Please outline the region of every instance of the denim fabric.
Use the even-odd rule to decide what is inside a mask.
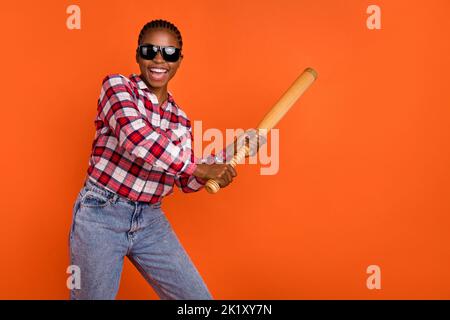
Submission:
[[[72,222],[69,235],[70,257],[71,265],[79,266],[81,279],[80,289],[70,289],[70,299],[115,299],[118,290],[123,264],[123,260],[126,255],[153,288],[161,299],[213,299],[204,282],[188,255],[180,243],[170,224],[161,208],[161,203],[151,204],[129,200],[87,179],[74,204]]]

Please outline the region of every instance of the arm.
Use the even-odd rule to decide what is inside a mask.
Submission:
[[[197,163],[201,163],[197,167],[196,172],[191,175],[183,174],[175,178],[175,184],[185,193],[189,193],[196,192],[202,189],[205,185],[208,180],[207,178],[201,178],[203,175],[202,169],[205,170],[204,165],[209,165],[217,163],[225,163],[224,159],[225,159],[227,152],[229,157],[233,151],[233,145],[231,144],[220,151],[217,155],[217,157],[213,154],[209,155],[205,158],[199,159],[194,157],[193,151],[191,157],[191,161]],[[191,142],[193,140],[192,131],[189,129]]]
[[[185,150],[180,146],[176,145],[166,136],[158,132],[147,119],[140,112],[137,106],[137,100],[130,85],[125,77],[116,74],[105,76],[102,83],[102,87],[98,105],[99,118],[110,128],[118,140],[120,146],[135,156],[141,158],[153,166],[157,166],[162,168],[169,173],[176,175],[185,174],[190,175],[195,171],[197,166],[192,160],[190,150]]]
[[[209,164],[205,163],[200,163],[194,172],[191,176],[185,175],[181,175],[175,179],[177,186],[181,188],[183,192],[187,193],[191,192],[195,192],[199,190],[204,186],[205,186],[209,179],[213,179],[223,188],[227,186],[232,182],[233,178],[237,176],[236,171],[231,164],[225,164],[213,163]]]
[[[237,149],[242,146],[246,137],[249,139],[246,144],[250,149],[250,153],[246,157],[255,155],[261,145],[265,144],[267,140],[264,135],[259,135],[255,129],[249,129],[242,135],[235,138],[234,142],[229,144],[226,148],[222,149],[216,156],[213,154],[208,156],[200,161],[203,164],[228,163],[233,157],[237,153]],[[189,193],[198,191],[204,187],[208,179],[200,178],[197,174],[187,175],[184,174],[175,178],[176,185],[185,193]],[[194,162],[194,156],[192,152],[191,162]],[[196,169],[202,169],[200,164]],[[192,142],[192,132],[190,137]]]
[[[182,174],[175,177],[175,184],[185,193],[189,193],[196,192],[202,189],[208,180],[201,178],[193,174],[190,175],[186,174]],[[191,154],[191,162],[200,163],[206,163],[208,164],[215,163],[214,155],[210,155],[204,159],[195,159],[193,151]],[[190,131],[191,142],[192,140],[192,132]],[[200,166],[196,167],[199,168]]]
[[[194,175],[188,175],[182,174],[178,176],[175,176],[175,183],[179,189],[180,188],[184,193],[189,193],[196,192],[202,189],[206,183],[208,181]]]

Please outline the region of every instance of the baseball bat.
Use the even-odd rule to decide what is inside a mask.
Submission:
[[[271,109],[264,117],[257,127],[259,133],[261,129],[265,135],[280,121],[294,104],[317,78],[317,72],[311,68],[306,68]],[[230,162],[230,164],[233,168],[249,153],[249,148],[244,144],[234,156]],[[207,191],[212,194],[217,193],[220,189],[220,185],[213,179],[209,179],[205,185]]]

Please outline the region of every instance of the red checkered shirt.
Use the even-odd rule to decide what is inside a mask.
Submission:
[[[135,201],[154,203],[161,201],[163,197],[172,193],[174,183],[185,193],[195,192],[204,187],[206,180],[193,176],[197,163],[212,163],[211,159],[212,155],[203,160],[195,157],[192,148],[192,134],[190,121],[185,113],[175,102],[172,94],[168,91],[168,99],[160,106],[156,96],[148,88],[144,81],[137,74],[132,73],[128,78],[120,74],[109,74],[103,79],[95,121],[96,130],[87,172],[88,178],[114,192]]]

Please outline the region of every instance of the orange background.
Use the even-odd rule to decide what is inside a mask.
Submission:
[[[254,127],[305,67],[312,66],[320,73],[317,81],[280,123],[280,169],[277,175],[261,176],[258,165],[240,166],[232,186],[213,196],[204,191],[187,195],[178,190],[163,202],[163,209],[216,299],[336,299],[450,298],[450,200],[450,133],[449,60],[450,2],[446,0],[415,1],[301,0],[139,1],[26,1],[2,3],[0,21],[2,33],[2,144],[0,197],[0,299],[67,299],[68,236],[72,206],[84,178],[94,132],[93,120],[102,79],[106,74],[140,72],[133,56],[139,32],[144,23],[161,17],[174,23],[182,32],[185,59],[168,88],[192,121],[203,120],[203,128],[245,128]],[[118,299],[159,298],[126,259]],[[367,30],[367,8],[371,3],[381,6],[383,30]],[[71,3],[81,6],[81,30],[66,29],[66,9]],[[381,266],[381,291],[366,288],[366,267],[373,264]]]

